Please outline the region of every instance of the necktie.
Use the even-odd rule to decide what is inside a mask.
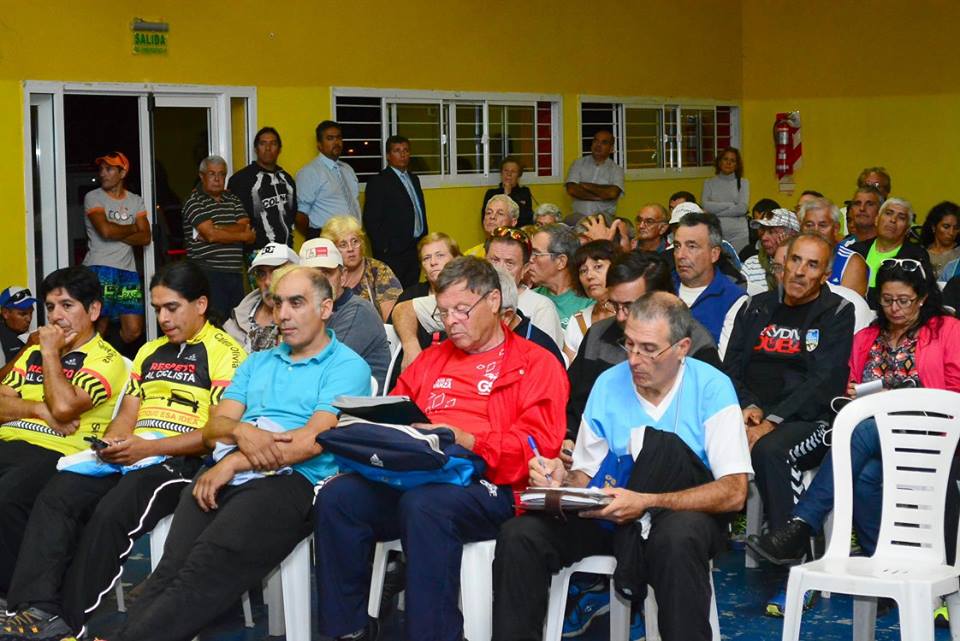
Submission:
[[[400,172],[401,180],[413,204],[415,212],[415,217],[413,231],[413,237],[416,238],[423,234],[423,213],[421,207],[420,202],[408,173],[406,172]]]
[[[339,180],[342,194],[345,201],[350,210],[348,213],[359,220],[361,217],[357,201],[353,196],[344,178],[343,173],[338,162],[334,167],[335,172]]]

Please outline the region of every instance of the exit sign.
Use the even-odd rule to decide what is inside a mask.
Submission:
[[[153,31],[149,31],[133,30],[133,53],[141,55],[154,55],[167,53],[168,39],[168,33],[164,33]]]

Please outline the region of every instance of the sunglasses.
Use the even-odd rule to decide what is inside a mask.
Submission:
[[[526,233],[519,229],[506,226],[501,226],[494,229],[491,236],[493,238],[508,238],[520,243],[526,247],[528,251],[532,251],[532,247],[531,242]]]
[[[921,262],[914,259],[904,258],[891,258],[881,261],[880,270],[900,268],[905,272],[911,273],[919,270],[922,277],[926,280],[926,274]]]

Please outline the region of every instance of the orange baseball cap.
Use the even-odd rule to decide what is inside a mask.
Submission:
[[[96,158],[95,165],[100,165],[101,163],[122,168],[126,171],[129,171],[130,165],[126,156],[122,152],[116,151],[103,156]]]

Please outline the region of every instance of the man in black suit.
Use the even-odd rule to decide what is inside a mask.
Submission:
[[[420,269],[417,251],[417,242],[428,233],[425,203],[418,177],[409,172],[410,144],[407,138],[395,135],[388,138],[385,145],[388,166],[367,181],[363,220],[372,248],[373,256],[387,264],[397,276],[404,288],[414,285],[419,279]]]

